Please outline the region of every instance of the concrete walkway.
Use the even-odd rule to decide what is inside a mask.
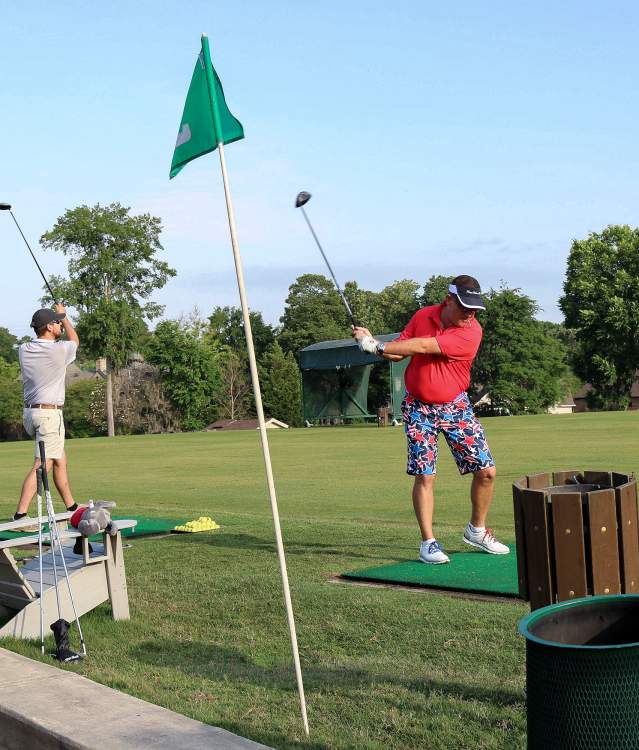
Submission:
[[[7,750],[112,750],[146,748],[156,750],[270,750],[264,746],[219,728],[210,726],[96,683],[82,676],[0,649],[0,750]]]

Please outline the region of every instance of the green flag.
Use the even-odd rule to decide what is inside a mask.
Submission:
[[[202,36],[202,49],[198,57],[186,99],[170,170],[170,178],[175,177],[188,162],[210,152],[214,151],[219,143],[227,144],[244,138],[243,126],[231,113],[226,104],[221,83],[211,63],[207,36]]]

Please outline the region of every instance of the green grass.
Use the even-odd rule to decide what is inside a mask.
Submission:
[[[440,593],[351,586],[330,581],[339,572],[415,557],[419,539],[410,501],[410,480],[404,473],[404,438],[400,428],[349,427],[269,432],[312,732],[309,740],[302,732],[258,434],[241,432],[68,440],[71,482],[77,499],[112,499],[118,502],[117,514],[191,518],[209,514],[224,526],[219,532],[136,541],[126,553],[132,621],[114,624],[106,604],[82,619],[90,657],[74,669],[95,680],[277,748],[336,748],[354,750],[413,748],[520,748],[525,746],[524,644],[516,631],[517,621],[529,610],[522,601],[489,602],[452,597]],[[510,485],[515,478],[535,471],[570,468],[636,470],[639,463],[638,414],[614,413],[491,419],[484,422],[500,475],[490,522],[504,542],[514,542]],[[442,445],[436,514],[438,536],[449,549],[462,549],[461,532],[468,519],[468,479],[458,477],[446,447]],[[0,514],[6,518],[13,512],[19,487],[31,459],[31,445],[25,442],[0,445]],[[7,640],[1,645],[39,659],[37,644]]]

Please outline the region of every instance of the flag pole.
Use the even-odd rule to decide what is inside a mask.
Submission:
[[[239,248],[236,231],[232,199],[229,186],[225,160],[223,143],[219,142],[218,147],[225,194],[228,218],[246,339],[247,343],[251,376],[254,394],[270,501],[286,610],[304,727],[305,734],[309,736],[309,731],[304,690],[297,640],[295,624],[290,592],[274,482],[269,449],[253,340]]]
[[[220,118],[215,92],[215,88],[211,79],[212,68],[207,36],[202,34],[202,48],[212,110],[213,120],[222,175],[233,254],[248,352],[251,378],[254,394],[270,502],[289,631],[299,695],[302,718],[305,734],[309,736],[309,729],[301,667],[283,543],[276,495],[258,373],[239,246],[235,222],[233,206],[225,160],[223,139],[221,135]]]

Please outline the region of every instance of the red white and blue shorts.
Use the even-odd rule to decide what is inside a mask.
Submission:
[[[437,435],[442,431],[461,475],[494,466],[494,461],[486,440],[483,427],[476,417],[466,393],[464,391],[451,402],[439,404],[430,404],[422,402],[408,393],[401,406],[405,430],[408,442],[408,454],[407,473],[411,475],[426,474],[435,474],[438,451]]]

